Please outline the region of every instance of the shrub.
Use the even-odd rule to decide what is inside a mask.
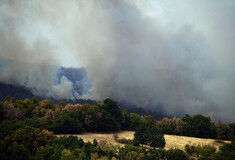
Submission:
[[[189,158],[187,154],[183,151],[179,149],[168,149],[170,150],[166,151],[166,159],[169,160],[189,160]]]
[[[114,135],[113,133],[113,137],[117,142],[117,140],[119,137],[117,133],[115,133]]]
[[[194,146],[196,145],[191,145],[191,146],[187,144],[185,147],[185,151],[190,155],[196,155],[196,156],[201,158],[202,159],[211,159],[213,155],[216,151],[216,148],[212,146],[208,145],[199,145],[201,144]]]

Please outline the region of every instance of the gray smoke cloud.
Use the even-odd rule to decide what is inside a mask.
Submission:
[[[47,27],[43,27],[43,19],[40,19],[40,12],[31,15],[33,8],[30,8],[30,2],[22,1],[23,2],[11,1],[1,1],[0,14],[0,53],[1,63],[0,82],[8,84],[14,84],[27,87],[32,90],[35,95],[58,99],[67,98],[79,98],[83,93],[87,93],[90,85],[88,80],[84,82],[87,78],[86,72],[80,72],[81,69],[74,69],[74,73],[83,75],[83,78],[75,80],[70,76],[64,73],[70,69],[55,67],[61,65],[60,59],[58,59],[58,55],[59,51],[56,43],[51,40],[46,34],[40,31]],[[80,82],[79,91],[77,86],[79,81]]]
[[[123,1],[105,1],[91,4],[86,14],[89,18],[88,24],[79,24],[77,35],[78,38],[74,45],[77,50],[83,50],[84,56],[87,61],[88,58],[87,67],[89,76],[93,83],[92,91],[94,98],[101,99],[107,97],[111,97],[119,101],[127,101],[137,106],[145,107],[151,107],[151,109],[157,110],[160,103],[168,113],[176,114],[182,112],[187,112],[194,113],[211,111],[212,107],[216,112],[216,105],[208,99],[206,92],[205,87],[210,80],[214,78],[215,67],[212,60],[207,54],[207,50],[204,43],[204,39],[189,26],[183,26],[176,31],[161,26],[144,15],[134,6]]]
[[[188,113],[202,113],[226,121],[234,121],[235,87],[234,65],[233,61],[235,48],[233,44],[235,35],[234,29],[235,25],[234,15],[235,9],[235,3],[231,0],[224,2],[218,0],[205,2],[184,0],[179,3],[167,1],[156,1],[148,0],[144,2],[136,0],[104,0],[98,1],[74,0],[70,1],[58,0],[44,1],[46,0],[22,1],[0,1],[0,56],[19,62],[7,69],[0,77],[1,82],[15,83],[36,89],[35,93],[47,93],[54,97],[71,97],[74,93],[74,82],[65,77],[60,79],[60,83],[55,84],[53,77],[58,72],[53,70],[53,66],[63,65],[77,67],[85,67],[92,86],[89,93],[84,91],[82,96],[99,100],[109,97],[121,102],[126,102],[140,107],[158,110],[159,104],[169,113],[173,114]],[[86,84],[86,91],[91,85],[85,79],[79,86]],[[37,63],[35,69],[24,64]],[[27,83],[19,77],[27,77]],[[35,79],[35,72],[39,79]]]

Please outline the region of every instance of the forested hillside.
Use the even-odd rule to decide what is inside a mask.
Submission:
[[[0,105],[0,136],[1,140],[0,155],[0,159],[66,159],[69,157],[72,159],[97,159],[102,157],[124,159],[133,159],[133,157],[139,157],[139,159],[151,159],[164,157],[168,159],[175,154],[188,158],[191,153],[195,152],[191,146],[187,146],[188,154],[178,149],[173,149],[166,151],[162,149],[153,149],[156,148],[164,148],[165,144],[163,133],[198,137],[205,138],[210,138],[232,140],[232,144],[226,144],[218,153],[214,151],[209,156],[220,157],[229,157],[234,156],[234,143],[233,139],[235,131],[235,123],[227,125],[220,122],[214,124],[209,117],[198,114],[193,116],[187,115],[181,118],[165,118],[160,121],[154,120],[151,115],[142,116],[136,113],[130,113],[126,110],[121,110],[115,101],[108,99],[96,104],[67,104],[63,101],[56,104],[49,100],[38,101],[34,96],[32,99],[17,100],[7,96],[6,100],[1,100]],[[123,148],[115,149],[115,146],[109,146],[112,144],[103,144],[94,140],[93,145],[90,142],[84,143],[82,139],[78,139],[72,136],[68,137],[55,137],[54,134],[79,134],[85,132],[117,132],[115,131],[130,130],[135,131],[135,136],[134,140],[119,140],[127,145]],[[150,150],[145,148],[143,145],[147,145],[154,148]]]

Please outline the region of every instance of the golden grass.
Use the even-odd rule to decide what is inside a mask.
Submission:
[[[183,150],[184,150],[184,146],[187,144],[194,145],[202,144],[200,145],[211,145],[217,148],[217,149],[224,143],[230,143],[230,141],[220,141],[212,139],[206,139],[190,137],[183,136],[169,135],[165,134],[164,137],[165,135],[166,144],[165,149],[173,148],[177,148]],[[83,139],[86,143],[88,141],[92,142],[94,138],[95,139],[98,141],[102,140],[106,140],[108,142],[116,145],[119,144],[120,146],[124,146],[124,144],[117,143],[114,138],[113,135],[115,133],[84,133],[86,134],[81,134],[75,135],[73,135]],[[133,139],[134,137],[134,132],[132,131],[124,131],[118,133],[119,138]],[[61,135],[56,135],[59,136],[63,136]]]

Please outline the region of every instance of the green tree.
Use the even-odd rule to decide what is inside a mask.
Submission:
[[[99,158],[99,157],[98,153],[91,153],[91,160],[98,160]]]
[[[42,146],[38,148],[36,154],[34,158],[36,159],[34,160],[39,160],[46,159],[46,155],[45,148]]]
[[[148,128],[146,132],[147,132],[147,144],[152,147],[154,148],[158,147],[156,148],[164,148],[166,143],[165,142],[164,134],[163,133],[160,129],[153,127],[149,128]]]
[[[151,115],[145,115],[143,119],[144,126],[145,125],[148,127],[155,127],[156,126],[156,122]]]
[[[112,100],[108,98],[104,100],[102,104],[102,108],[109,112],[111,115],[115,120],[114,119],[115,125],[115,130],[120,130],[121,128],[121,122],[123,117],[122,112],[120,108],[115,101]]]
[[[89,160],[89,159],[86,153],[81,149],[75,149],[72,151],[76,159],[81,160]]]
[[[15,143],[10,147],[10,159],[15,160],[25,160],[29,159],[30,155],[30,152],[29,151],[24,145]]]
[[[164,117],[161,121],[157,121],[157,127],[161,128],[164,133],[168,134],[172,134],[172,130],[171,119],[170,119],[166,117]]]
[[[141,144],[143,146],[145,144],[147,144],[147,135],[148,137],[146,130],[147,132],[147,127],[145,125],[141,125],[138,127],[137,128],[134,134],[134,142],[137,144]]]
[[[216,128],[214,124],[211,120],[210,117],[206,117],[200,114],[197,114],[193,116],[192,117],[187,114],[181,119],[188,124],[187,126],[186,124],[184,133],[185,132],[187,136],[192,136],[202,138],[216,138],[217,136],[216,132]]]
[[[130,130],[136,131],[134,130],[136,130],[138,126],[142,125],[143,123],[142,119],[140,115],[135,113],[131,113],[129,114],[130,120]]]
[[[42,130],[42,131],[39,129],[27,126],[25,128],[16,130],[11,136],[4,137],[7,144],[13,144],[17,143],[17,144],[21,145],[21,144],[29,150],[32,155],[35,155],[38,148],[38,147],[46,145],[46,144],[50,139],[54,138],[54,137],[53,133],[46,130]]]
[[[81,133],[85,130],[82,127],[82,126],[79,120],[74,118],[70,116],[68,112],[65,110],[63,110],[62,114],[58,117],[53,119],[52,127],[51,125],[53,131],[58,134],[76,134]]]
[[[62,101],[61,101],[57,104],[60,106],[66,107],[64,106],[66,106],[66,102]]]
[[[189,158],[185,152],[179,149],[170,149],[166,151],[166,159],[169,160],[189,160]]]
[[[39,101],[34,95],[34,98],[33,96],[31,100],[34,105],[37,106],[39,105]]]
[[[137,158],[138,154],[138,153],[134,151],[129,151],[131,152],[128,152],[126,156],[126,160],[135,160]]]
[[[12,97],[8,96],[5,98],[5,102],[11,103],[14,104],[16,100]]]
[[[75,160],[75,156],[74,155],[70,150],[64,149],[61,154],[61,160]]]
[[[235,123],[231,123],[229,124],[230,132],[230,139],[232,140],[235,136]]]
[[[230,132],[229,127],[226,125],[221,123],[223,122],[219,121],[216,126],[217,132],[217,139],[222,140],[228,140],[230,135],[229,136]]]
[[[120,118],[122,114],[120,108],[115,101],[112,100],[108,98],[104,100],[103,103],[103,108],[106,110],[113,116],[117,119],[118,119]]]
[[[4,112],[2,106],[3,103],[0,101],[0,123],[3,119],[4,121]]]
[[[137,144],[141,144],[143,146],[145,144],[150,146],[154,148],[158,147],[159,148],[164,148],[165,146],[165,141],[163,132],[159,129],[155,127],[147,127],[144,125],[140,125],[136,130],[134,134],[134,142]]]
[[[0,158],[1,160],[5,160],[9,159],[7,155],[8,149],[7,151],[8,148],[4,141],[2,140],[0,140]]]
[[[94,148],[95,147],[99,146],[98,145],[98,142],[95,138],[93,141]]]

